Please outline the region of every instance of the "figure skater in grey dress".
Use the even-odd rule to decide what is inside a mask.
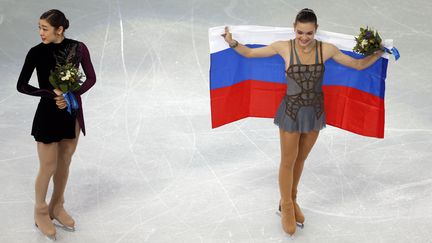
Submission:
[[[283,230],[291,236],[296,232],[296,225],[303,227],[305,218],[296,200],[297,194],[297,189],[305,161],[319,135],[319,131],[325,127],[325,117],[322,87],[322,82],[325,69],[324,62],[331,58],[343,65],[360,70],[367,68],[380,58],[383,52],[378,51],[371,55],[361,59],[355,59],[343,53],[333,44],[317,41],[315,35],[318,27],[317,18],[313,10],[305,8],[298,13],[294,22],[295,40],[277,41],[267,46],[259,48],[250,48],[233,39],[228,27],[225,27],[225,34],[222,35],[231,48],[246,58],[267,57],[279,54],[285,60],[286,76],[288,86],[286,94],[281,102],[273,122],[280,127],[281,162],[279,172],[279,182],[280,196],[279,209],[281,213],[281,221]]]

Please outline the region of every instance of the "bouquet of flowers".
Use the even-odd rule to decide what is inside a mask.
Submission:
[[[78,103],[76,98],[72,92],[73,92],[79,89],[82,83],[81,78],[84,76],[76,66],[71,63],[67,63],[63,65],[57,64],[55,69],[50,72],[49,80],[53,87],[62,91],[65,99],[67,103],[67,109],[70,114],[72,114],[72,110],[76,111],[78,108]]]
[[[55,69],[51,71],[51,73],[49,77],[49,80],[53,87],[58,89],[62,91],[63,93],[67,93],[68,91],[72,91],[72,92],[77,90],[80,88],[80,84],[82,83],[80,79],[84,76],[83,75],[79,70],[79,69],[72,64],[70,63],[66,63],[68,64],[62,65],[58,64]]]
[[[352,50],[356,52],[367,56],[373,54],[374,52],[382,49],[381,44],[382,44],[382,40],[378,32],[368,27],[364,28],[360,27],[360,34],[356,37],[355,38],[356,42],[356,46]]]
[[[379,50],[383,50],[387,53],[392,54],[394,55],[396,60],[400,57],[398,50],[394,47],[390,50],[382,45],[382,40],[378,32],[379,31],[373,30],[374,29],[368,27],[364,28],[360,27],[360,34],[356,37],[355,38],[356,44],[352,51],[362,54],[366,56],[370,55]]]

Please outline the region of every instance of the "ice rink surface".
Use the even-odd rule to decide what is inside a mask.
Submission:
[[[358,1],[206,0],[62,1],[0,0],[0,232],[0,243],[47,241],[33,226],[34,182],[38,167],[36,146],[30,131],[38,99],[16,92],[16,82],[28,50],[40,42],[37,27],[38,17],[47,9],[58,8],[65,12],[71,24],[67,37],[83,41],[88,46],[97,75],[97,83],[83,98],[88,136],[81,136],[72,165],[66,195],[66,207],[77,221],[77,231],[73,233],[57,230],[59,242],[77,243],[138,242],[291,242],[280,226],[280,218],[275,213],[279,199],[277,176],[280,156],[278,130],[271,119],[247,119],[212,130],[210,124],[208,27],[243,24],[291,27],[297,12],[304,7],[315,9],[321,30],[356,35],[359,27],[369,25],[379,30],[383,38],[393,39],[402,56],[399,61],[390,60],[387,79],[385,139],[366,138],[331,127],[324,129],[306,163],[299,189],[299,202],[306,216],[305,229],[297,230],[295,242],[432,242],[432,79],[430,75],[432,43],[431,17],[432,5],[431,1],[378,1],[366,0]],[[31,83],[36,85],[35,72]]]

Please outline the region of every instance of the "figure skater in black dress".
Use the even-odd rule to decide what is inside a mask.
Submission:
[[[80,129],[85,136],[85,130],[82,105],[80,95],[90,89],[96,82],[96,77],[87,47],[84,43],[64,37],[64,32],[69,26],[69,22],[61,11],[54,9],[42,14],[39,20],[39,34],[43,42],[30,49],[26,57],[17,85],[17,89],[20,93],[41,97],[36,111],[31,132],[37,143],[37,149],[40,163],[39,170],[35,183],[35,199],[34,218],[36,227],[45,235],[52,239],[56,239],[56,229],[52,220],[56,220],[62,228],[72,231],[75,229],[75,221],[64,208],[64,192],[68,177],[71,159],[77,145]],[[49,81],[50,71],[54,70],[56,64],[65,64],[70,62],[77,67],[81,65],[86,78],[79,89],[74,92],[79,105],[78,111],[70,113],[66,110],[67,104],[61,91],[53,88]],[[46,196],[49,182],[52,176],[54,185],[50,203],[46,204]],[[36,70],[39,88],[29,85],[29,81],[35,68]]]

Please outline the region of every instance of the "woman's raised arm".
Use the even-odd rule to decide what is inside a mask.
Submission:
[[[274,55],[278,54],[277,50],[274,45],[274,42],[270,45],[264,47],[256,48],[250,48],[246,46],[241,44],[237,41],[232,38],[232,34],[229,31],[229,29],[226,25],[225,29],[225,33],[223,34],[222,35],[231,48],[232,48],[241,55],[248,58],[265,57],[273,56]]]

